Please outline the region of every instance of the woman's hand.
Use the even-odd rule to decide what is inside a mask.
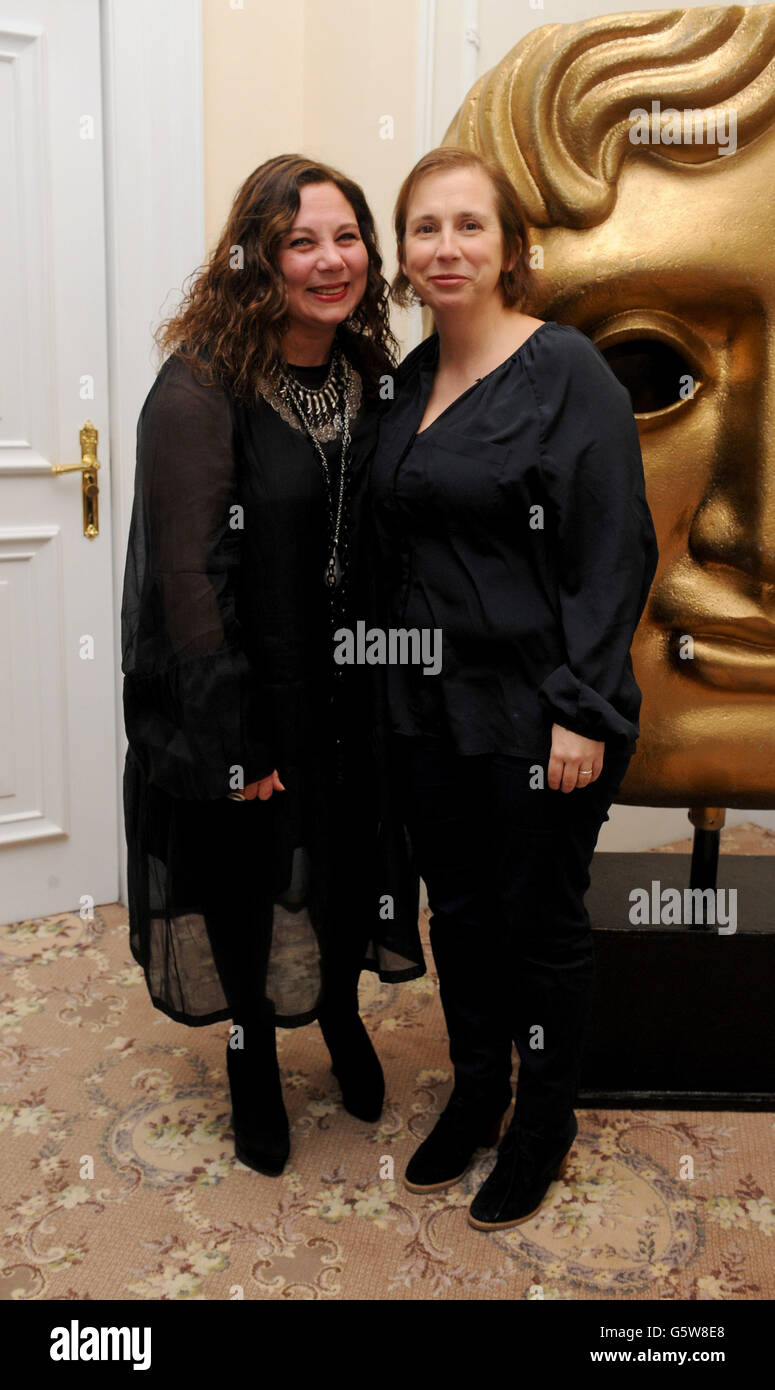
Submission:
[[[277,770],[274,770],[272,774],[245,787],[243,793],[246,800],[259,799],[263,801],[267,800],[272,796],[274,791],[284,791],[285,789],[279,778]]]
[[[566,793],[589,785],[598,778],[603,766],[605,743],[585,738],[557,724],[553,724],[551,752],[548,765],[548,781],[550,788],[556,790],[560,788]]]

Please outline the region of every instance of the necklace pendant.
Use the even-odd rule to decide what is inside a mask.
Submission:
[[[324,574],[324,582],[327,588],[332,590],[337,587],[341,583],[342,572],[338,552],[338,548],[334,546],[334,549],[326,567]]]

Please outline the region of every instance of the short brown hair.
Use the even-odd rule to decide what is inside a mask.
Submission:
[[[488,177],[494,190],[496,210],[502,233],[504,261],[514,258],[513,268],[501,272],[500,280],[504,303],[508,307],[524,307],[538,292],[538,279],[530,265],[527,224],[519,197],[503,166],[473,151],[444,146],[429,151],[415,165],[402,184],[395,204],[394,221],[399,268],[391,284],[391,299],[403,308],[416,301],[410,281],[399,265],[403,258],[408,206],[417,184],[427,175],[462,168],[478,168]]]

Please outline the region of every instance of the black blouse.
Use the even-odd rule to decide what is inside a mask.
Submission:
[[[418,435],[438,363],[438,334],[426,339],[403,361],[396,378],[395,404],[382,422],[371,485],[380,552],[384,621],[392,627],[441,630],[443,659],[439,675],[425,674],[420,664],[388,667],[390,723],[400,735],[447,735],[461,754],[501,753],[547,759],[553,722],[584,736],[634,750],[641,699],[628,652],[658,563],[657,541],[646,498],[639,440],[629,395],[594,345],[577,328],[547,320],[504,362],[474,384]]]
[[[171,357],[163,366],[143,406],[138,423],[134,503],[127,552],[122,605],[122,665],[125,726],[129,745],[124,775],[131,947],[155,1005],[180,1022],[203,1025],[232,1015],[211,947],[211,931],[227,879],[233,899],[275,905],[267,977],[254,982],[274,1003],[278,1023],[292,1027],[316,1017],[326,952],[346,930],[365,940],[363,965],[390,981],[414,978],[425,970],[417,928],[418,885],[394,810],[369,669],[335,666],[330,597],[323,580],[329,550],[326,491],[321,464],[308,438],[265,399],[244,405],[218,386],[203,385],[180,359]],[[367,466],[376,441],[378,403],[364,394],[353,426],[342,541],[347,577],[333,614],[353,622],[370,615],[364,515]],[[246,785],[277,770],[286,789],[263,803],[229,801],[234,766],[242,767]],[[336,492],[339,440],[323,444]],[[311,386],[322,374],[301,368],[298,377]]]

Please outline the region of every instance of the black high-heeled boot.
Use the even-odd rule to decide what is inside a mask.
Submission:
[[[382,1113],[385,1091],[384,1076],[380,1062],[359,1012],[358,985],[364,948],[355,932],[350,937],[329,944],[324,960],[324,995],[317,1015],[324,1040],[331,1056],[332,1072],[339,1082],[344,1108],[355,1117],[370,1123],[376,1122]]]
[[[332,1060],[332,1070],[339,1083],[345,1109],[356,1118],[372,1123],[380,1118],[384,1102],[385,1086],[382,1068],[368,1033],[356,1009],[346,1007],[346,1001],[341,997],[333,1000],[320,1011],[318,1020]]]
[[[240,1162],[263,1175],[276,1176],[282,1172],[290,1152],[290,1137],[288,1119],[284,1105],[276,1049],[275,1029],[272,1024],[243,1025],[242,1048],[227,1045],[227,1067],[232,1103],[232,1119],[235,1153]]]
[[[472,1202],[468,1217],[469,1223],[478,1229],[493,1230],[518,1225],[534,1216],[546,1196],[552,1182],[564,1175],[570,1151],[578,1132],[576,1116],[572,1111],[564,1129],[549,1131],[527,1130],[517,1121],[511,1124],[500,1145],[496,1165]]]
[[[423,1193],[442,1189],[458,1181],[465,1173],[479,1148],[492,1147],[497,1144],[503,1117],[510,1103],[510,1095],[495,1102],[488,1102],[468,1097],[453,1089],[450,1099],[430,1133],[412,1156],[405,1171],[404,1182],[409,1191]]]

